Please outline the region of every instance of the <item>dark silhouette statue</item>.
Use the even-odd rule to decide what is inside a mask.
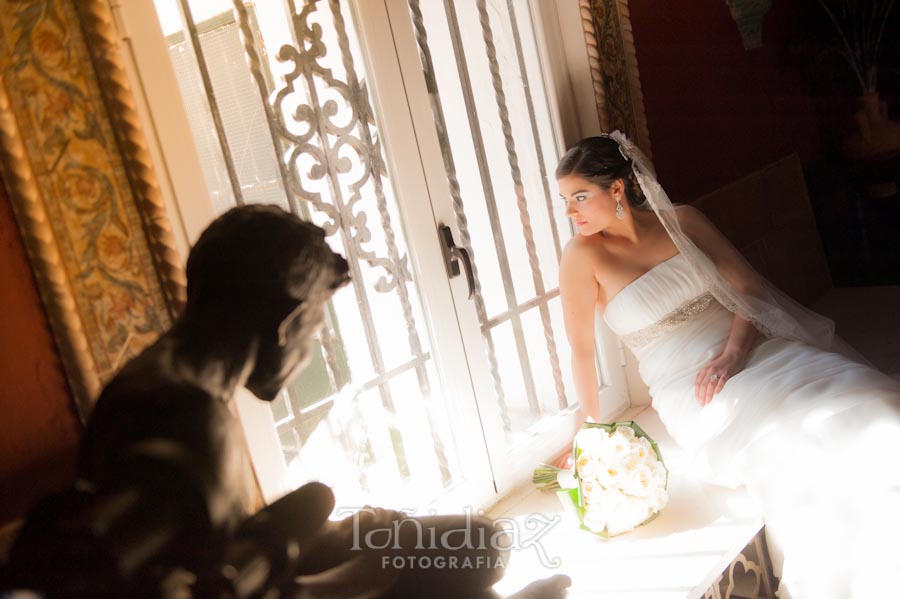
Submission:
[[[45,597],[149,597],[493,597],[490,587],[501,577],[509,551],[488,546],[471,549],[425,549],[417,541],[422,529],[442,532],[466,526],[474,533],[501,534],[486,517],[440,516],[413,519],[389,510],[367,510],[338,523],[327,520],[335,504],[329,487],[311,482],[252,515],[252,475],[246,462],[244,440],[230,404],[235,391],[243,385],[264,401],[271,401],[308,360],[315,335],[323,323],[325,306],[336,290],[349,282],[347,262],[328,247],[323,230],[273,206],[236,207],[215,220],[198,239],[187,262],[188,298],[183,316],[151,346],[125,366],[103,390],[86,428],[80,447],[77,482],[69,489],[42,500],[32,509],[12,550],[0,589],[29,589]],[[397,559],[425,553],[484,565],[465,569],[397,567]],[[569,579],[558,576],[527,586],[518,597],[562,597]],[[393,527],[399,533],[395,542],[385,549],[358,546],[361,533]]]

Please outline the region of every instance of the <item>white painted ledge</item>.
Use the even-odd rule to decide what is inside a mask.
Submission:
[[[657,519],[631,532],[607,541],[579,529],[573,513],[563,505],[554,493],[534,491],[525,486],[489,511],[490,516],[514,519],[519,524],[518,533],[526,538],[532,533],[525,524],[530,514],[540,514],[546,519],[558,514],[562,519],[538,540],[548,558],[559,557],[560,565],[556,569],[544,564],[534,546],[513,550],[505,577],[494,589],[504,594],[518,590],[530,581],[560,573],[569,575],[573,580],[569,598],[616,599],[701,599],[745,547],[759,532],[762,526],[761,516],[743,489],[735,490],[704,484],[691,475],[687,458],[667,434],[654,410],[647,408],[636,415],[619,419],[633,419],[658,442],[670,472],[669,486],[670,502]]]

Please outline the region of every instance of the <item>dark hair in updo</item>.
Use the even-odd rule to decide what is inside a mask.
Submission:
[[[606,190],[619,178],[623,181],[626,198],[632,208],[647,209],[646,199],[632,169],[632,161],[623,156],[616,141],[608,137],[600,136],[582,139],[569,149],[560,161],[555,173],[557,179],[569,175],[573,175],[584,178]]]

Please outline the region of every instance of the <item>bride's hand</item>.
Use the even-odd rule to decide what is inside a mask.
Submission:
[[[572,470],[574,465],[574,459],[572,451],[567,451],[555,459],[551,464],[551,465],[564,470]]]
[[[695,379],[694,388],[695,397],[703,407],[711,402],[715,394],[721,391],[728,379],[738,373],[744,368],[747,358],[747,353],[733,350],[726,350],[711,361],[699,371]]]

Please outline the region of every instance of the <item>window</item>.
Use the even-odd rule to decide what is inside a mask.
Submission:
[[[239,203],[276,203],[326,228],[330,244],[349,259],[353,284],[335,295],[314,361],[266,412],[245,401],[241,410],[264,489],[269,496],[313,478],[333,485],[341,505],[373,503],[398,507],[485,505],[524,479],[536,463],[567,444],[578,416],[556,284],[558,256],[571,231],[558,202],[552,171],[563,145],[554,74],[548,66],[547,38],[560,35],[536,2],[479,0],[440,3],[415,0],[233,3],[229,0],[141,0],[122,9],[123,25],[159,142],[159,160],[168,172],[186,230],[199,231],[213,215]],[[614,347],[600,330],[603,406],[612,414],[626,406],[624,381]],[[455,241],[473,260],[471,291],[464,275],[448,278],[439,226],[447,225]],[[207,197],[186,199],[177,180],[190,161],[202,175]],[[197,153],[176,162],[171,147],[179,129],[190,128]],[[128,27],[155,9],[165,38]],[[164,50],[171,59],[169,71],[151,66]],[[171,116],[176,87],[186,112]],[[154,67],[153,89],[146,85]]]

